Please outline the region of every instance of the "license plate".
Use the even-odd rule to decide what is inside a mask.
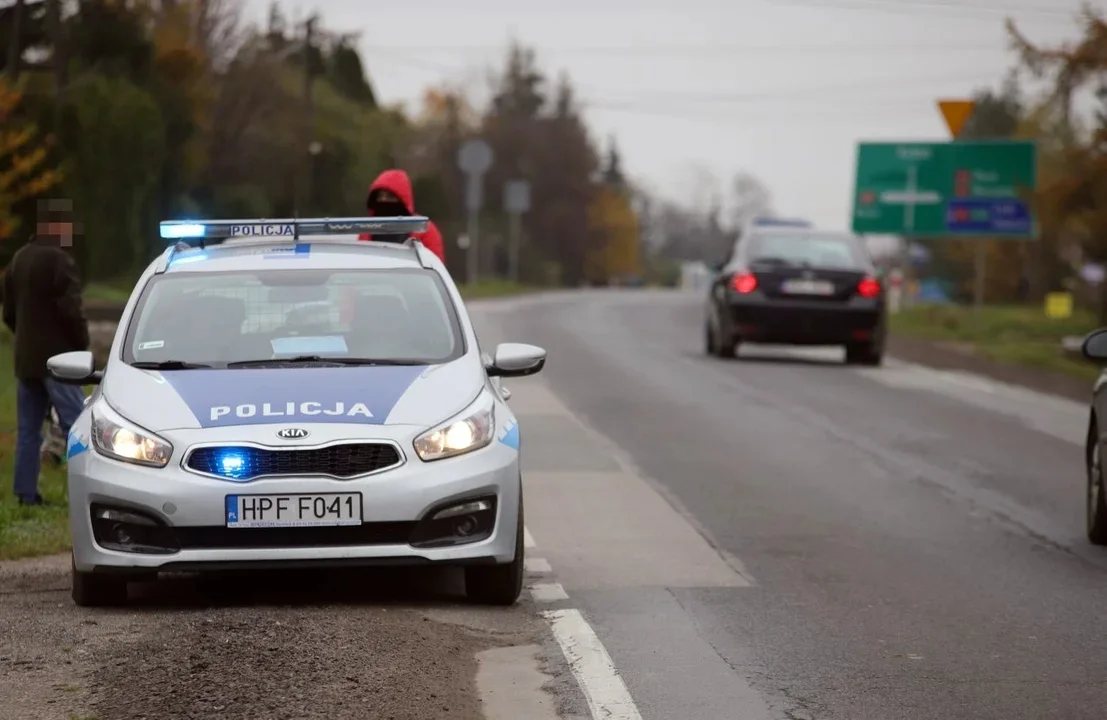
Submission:
[[[783,292],[791,294],[818,295],[824,296],[833,294],[834,290],[833,284],[827,281],[809,280],[785,280],[782,285]]]
[[[360,493],[331,493],[324,494],[246,495],[227,495],[225,503],[226,526],[230,528],[305,527],[361,525],[362,521],[362,498]]]

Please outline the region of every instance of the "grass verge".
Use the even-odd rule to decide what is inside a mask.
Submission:
[[[503,280],[489,280],[487,281],[479,281],[474,284],[466,284],[458,286],[459,291],[465,300],[488,298],[505,297],[533,292],[542,289],[535,287]]]
[[[1041,306],[984,306],[977,315],[971,307],[933,305],[912,307],[889,316],[891,334],[954,345],[997,363],[1040,369],[1080,378],[1095,379],[1101,370],[1098,366],[1063,352],[1061,345],[1062,338],[1069,336],[1083,336],[1098,326],[1095,317],[1086,311],[1078,311],[1069,319],[1052,319],[1045,316]]]
[[[133,289],[134,284],[121,281],[116,283],[91,283],[85,287],[83,295],[85,300],[100,303],[125,305]]]
[[[52,504],[40,507],[25,507],[18,504],[12,492],[16,430],[16,384],[12,368],[11,336],[4,328],[0,333],[0,477],[0,561],[56,553],[68,550],[70,541],[68,522],[66,472],[64,467],[53,467],[44,462],[39,481],[40,493]]]

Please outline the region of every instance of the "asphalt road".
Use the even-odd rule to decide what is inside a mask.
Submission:
[[[0,719],[39,720],[391,718],[397,720],[923,720],[1102,720],[1107,714],[1107,554],[1083,541],[1082,447],[1087,410],[1079,404],[968,376],[891,361],[879,369],[846,368],[838,350],[743,349],[739,360],[723,361],[703,356],[699,298],[669,291],[593,291],[474,303],[472,309],[485,351],[506,340],[538,343],[550,351],[546,370],[538,377],[506,381],[521,428],[526,496],[528,591],[514,609],[486,609],[465,603],[456,572],[273,575],[228,585],[181,578],[136,588],[127,610],[78,610],[68,601],[68,557],[0,565]]]
[[[578,467],[574,479],[547,470],[544,457],[528,457],[528,522],[567,597],[596,630],[643,718],[705,720],[736,718],[935,720],[1100,720],[1107,715],[1107,554],[1083,541],[1083,445],[1087,411],[1081,405],[975,378],[894,362],[876,370],[845,367],[839,350],[743,349],[737,361],[716,360],[703,355],[700,299],[670,292],[598,291],[503,303],[494,318],[502,337],[545,345],[551,357],[541,380],[571,415],[615,443],[616,468],[589,450],[587,433],[538,414],[522,416],[523,447],[558,436]],[[525,380],[516,403],[541,405]]]

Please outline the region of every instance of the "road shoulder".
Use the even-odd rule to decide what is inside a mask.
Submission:
[[[1004,364],[963,351],[947,344],[892,334],[888,339],[887,351],[892,356],[901,360],[937,369],[971,372],[991,379],[1082,402],[1089,401],[1092,384],[1086,380],[1039,369]]]

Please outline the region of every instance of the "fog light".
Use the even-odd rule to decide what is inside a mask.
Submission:
[[[459,536],[466,537],[474,533],[478,526],[478,521],[473,516],[465,516],[455,523],[455,533]]]
[[[111,533],[117,543],[121,545],[129,545],[133,543],[133,541],[130,535],[122,525],[117,524],[112,527]]]
[[[490,537],[495,527],[497,501],[493,495],[481,498],[456,501],[452,504],[433,509],[421,520],[413,531],[409,542],[413,547],[424,548],[444,547],[479,542]]]
[[[141,514],[112,508],[97,508],[93,510],[93,517],[97,519],[104,520],[116,523],[122,523],[152,527],[156,527],[158,524],[151,519]]]
[[[144,554],[171,554],[180,550],[174,531],[157,518],[142,511],[96,504],[90,508],[91,524],[95,542],[105,549],[121,552]]]
[[[492,506],[490,502],[486,500],[478,500],[449,507],[436,513],[432,517],[433,520],[438,520],[485,511],[491,510]]]

